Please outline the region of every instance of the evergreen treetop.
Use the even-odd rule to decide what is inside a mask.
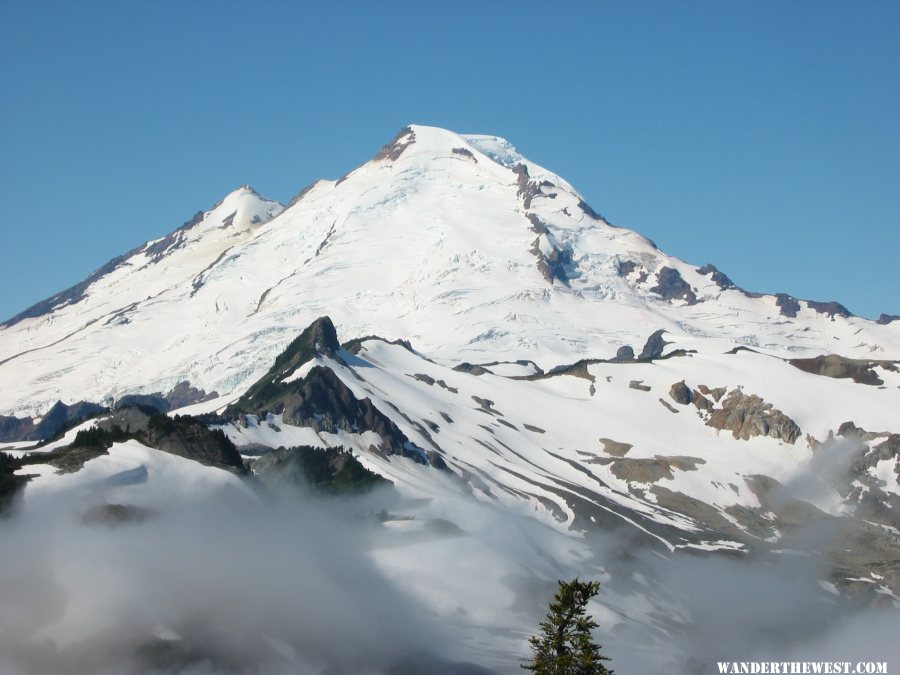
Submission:
[[[521,667],[540,675],[614,675],[602,662],[610,660],[602,655],[600,646],[593,641],[592,631],[599,626],[586,611],[586,607],[591,598],[598,594],[600,585],[595,581],[582,582],[577,577],[571,582],[559,581],[559,589],[550,605],[546,618],[540,623],[541,633],[529,639],[533,654],[531,660]]]

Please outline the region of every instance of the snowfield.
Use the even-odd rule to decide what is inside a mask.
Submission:
[[[545,370],[583,358],[610,358],[625,344],[639,351],[649,335],[660,328],[677,337],[711,338],[781,356],[812,356],[825,353],[873,359],[900,359],[900,322],[886,325],[819,311],[801,301],[784,315],[775,296],[755,296],[713,282],[713,275],[663,253],[641,235],[596,219],[581,197],[566,181],[527,160],[502,138],[460,135],[441,129],[413,126],[394,143],[403,151],[372,160],[336,181],[320,180],[287,207],[265,199],[246,186],[234,191],[193,225],[137,249],[77,295],[0,328],[0,414],[41,414],[57,400],[111,401],[130,393],[166,392],[182,381],[224,395],[247,388],[299,331],[317,317],[328,314],[346,338],[370,335],[410,340],[421,353],[442,363],[532,360]],[[656,292],[663,268],[676,271],[678,279]]]
[[[57,400],[97,402],[112,407],[127,394],[168,394],[184,383],[202,391],[166,414],[209,415],[202,424],[224,432],[249,465],[277,447],[341,448],[394,485],[363,496],[328,500],[241,474],[164,452],[131,437],[66,474],[50,461],[99,420],[84,421],[49,443],[0,441],[0,450],[33,461],[15,472],[30,476],[14,518],[0,522],[0,591],[27,612],[0,610],[0,671],[53,672],[77,663],[83,672],[143,672],[133,653],[206,659],[177,672],[488,672],[515,673],[559,578],[599,578],[604,591],[591,606],[616,672],[709,672],[716,658],[845,660],[895,656],[900,570],[900,321],[882,324],[851,315],[839,305],[740,290],[718,270],[669,257],[643,236],[602,220],[566,180],[527,160],[506,139],[411,125],[370,161],[337,180],[319,180],[283,206],[243,186],[175,232],[135,249],[78,285],[0,325],[0,415],[43,416]],[[268,405],[247,403],[248,389],[272,373]],[[292,344],[308,326],[338,337],[332,344]],[[272,367],[290,344],[304,360]],[[335,400],[316,392],[315,382],[328,382]],[[30,599],[15,588],[43,588]]]

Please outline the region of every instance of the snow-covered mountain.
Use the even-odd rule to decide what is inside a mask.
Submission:
[[[646,237],[605,222],[564,179],[530,162],[504,140],[412,125],[368,162],[336,181],[318,181],[284,207],[243,186],[172,233],[115,259],[81,283],[8,320],[0,334],[0,437],[24,439],[9,448],[25,464],[14,473],[35,476],[24,490],[26,507],[71,489],[80,509],[112,504],[163,513],[225,488],[250,503],[257,499],[241,478],[244,462],[259,475],[287,461],[279,446],[344,447],[364,467],[390,480],[405,501],[382,519],[371,554],[382,574],[409,588],[435,620],[458,627],[466,659],[509,673],[535,617],[533,583],[576,574],[601,576],[607,588],[601,625],[633,647],[633,664],[689,671],[673,636],[698,631],[704,602],[667,587],[674,568],[685,590],[731,576],[715,567],[699,582],[680,566],[681,554],[762,562],[770,572],[795,557],[802,562],[805,603],[778,606],[783,615],[843,616],[843,599],[897,606],[900,581],[900,321],[855,318],[840,304],[745,292],[710,264],[699,268],[661,252]],[[197,419],[168,424],[122,404],[142,403]],[[33,442],[98,411],[120,405],[36,448]],[[489,609],[483,602],[486,584],[499,596]],[[775,587],[768,576],[753,591],[768,594]],[[109,448],[87,433],[96,424]],[[697,647],[709,659],[721,645]]]
[[[663,253],[641,235],[604,222],[565,180],[527,160],[502,138],[464,135],[417,125],[406,129],[372,160],[336,181],[322,180],[305,189],[286,208],[242,187],[171,234],[112,261],[84,282],[17,315],[0,328],[0,414],[43,414],[57,399],[105,401],[134,393],[167,392],[180,382],[223,395],[240,390],[260,375],[293,337],[318,316],[329,314],[344,337],[371,335],[410,340],[421,353],[444,364],[528,359],[545,370],[585,358],[609,358],[626,345],[638,352],[650,334],[662,328],[684,348],[696,348],[698,340],[721,351],[740,345],[781,356],[812,356],[824,353],[871,359],[900,357],[900,323],[881,325],[851,315],[837,303],[813,303],[786,296],[761,296],[739,290],[712,265],[698,268]]]

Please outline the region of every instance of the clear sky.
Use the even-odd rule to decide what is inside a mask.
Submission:
[[[335,178],[363,162],[407,123],[438,125],[463,133],[491,133],[506,137],[531,159],[565,177],[610,221],[649,236],[665,251],[698,265],[711,261],[747,290],[790,293],[800,298],[841,301],[859,315],[900,314],[900,2],[804,0],[781,1],[591,2],[305,2],[0,0],[0,232],[0,319],[80,280],[110,258],[170,231],[244,182],[283,202],[318,177]]]

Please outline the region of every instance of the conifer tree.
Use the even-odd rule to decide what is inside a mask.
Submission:
[[[591,631],[599,626],[586,611],[587,602],[599,592],[599,582],[581,582],[577,577],[571,582],[559,581],[559,589],[549,607],[547,617],[540,623],[541,633],[530,638],[533,657],[521,667],[540,675],[612,675],[613,671],[609,670],[602,662],[610,660],[601,654],[601,647],[595,643]]]

